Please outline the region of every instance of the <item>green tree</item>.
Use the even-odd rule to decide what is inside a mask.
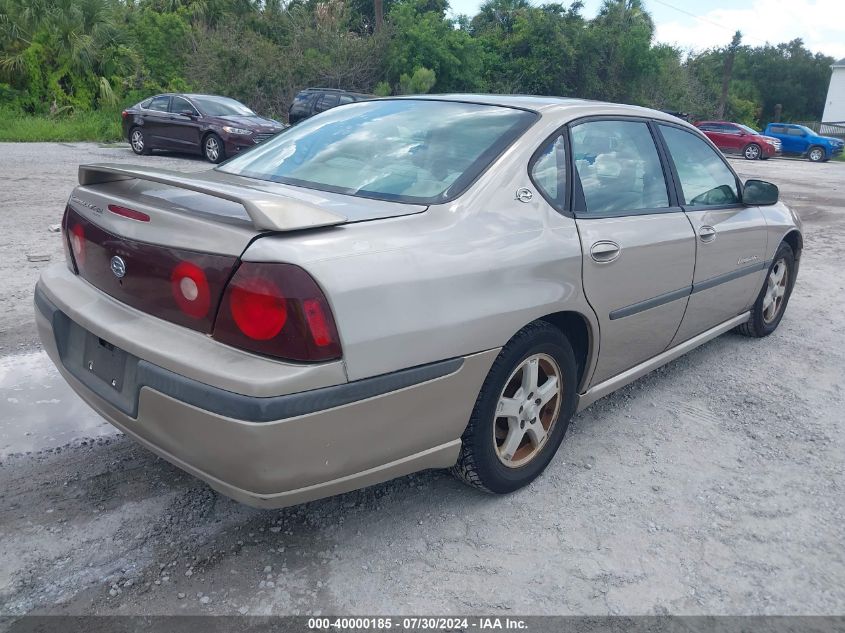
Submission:
[[[435,73],[436,81],[434,88],[435,92],[474,91],[482,89],[482,52],[478,42],[467,31],[454,28],[453,22],[445,17],[438,11],[427,11],[425,2],[406,1],[395,5],[386,19],[392,33],[385,61],[387,80],[394,86],[398,86],[402,74],[412,74],[416,68],[422,67],[430,69]]]

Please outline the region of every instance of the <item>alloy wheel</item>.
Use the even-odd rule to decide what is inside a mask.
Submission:
[[[206,156],[211,162],[215,162],[218,160],[220,151],[219,144],[217,140],[214,136],[210,136],[206,139],[205,146]]]
[[[824,151],[819,148],[815,148],[810,151],[809,157],[811,161],[817,162],[822,160],[824,156]]]
[[[525,465],[538,455],[550,436],[559,414],[562,400],[562,373],[556,361],[548,354],[533,354],[526,359],[512,372],[498,400],[493,427],[493,439],[497,457],[508,468],[517,468]]]
[[[143,135],[141,131],[135,128],[131,135],[131,144],[136,153],[140,153],[143,152],[144,146],[144,140]]]
[[[772,268],[768,275],[766,291],[763,300],[763,321],[768,324],[773,322],[779,314],[784,304],[784,300],[789,278],[789,272],[785,260],[781,257]]]
[[[757,160],[760,156],[760,148],[756,145],[753,144],[746,147],[744,154],[746,159],[751,160]]]

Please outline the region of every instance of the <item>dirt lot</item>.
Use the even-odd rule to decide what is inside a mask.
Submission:
[[[842,380],[845,367],[845,284],[841,273],[845,250],[845,164],[795,161],[732,162],[741,175],[774,181],[805,221],[806,248],[796,289],[779,331],[763,341],[727,334],[578,414],[559,454],[543,477],[526,489],[503,499],[479,494],[440,472],[423,473],[343,496],[279,511],[260,511],[237,505],[113,432],[69,394],[40,350],[32,321],[31,292],[43,262],[28,262],[27,255],[62,258],[59,236],[47,228],[58,221],[80,162],[131,161],[190,170],[207,168],[201,161],[176,156],[137,158],[124,148],[101,148],[88,144],[0,144],[0,569],[0,614],[47,613],[147,614],[198,613],[303,614],[313,613],[682,614],[841,614],[845,609],[845,421]]]

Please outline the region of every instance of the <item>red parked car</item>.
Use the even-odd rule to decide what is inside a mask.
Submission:
[[[773,137],[764,136],[750,127],[740,124],[722,121],[701,121],[694,123],[724,154],[739,154],[749,160],[768,159],[781,153],[781,141]]]

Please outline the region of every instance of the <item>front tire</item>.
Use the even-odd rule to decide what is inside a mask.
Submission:
[[[538,477],[550,462],[562,441],[576,406],[577,373],[574,353],[568,340],[556,327],[538,320],[520,330],[503,348],[494,362],[477,398],[469,423],[462,437],[461,451],[452,472],[465,483],[490,493],[507,494],[525,486]]]
[[[751,315],[748,321],[737,328],[738,332],[746,336],[760,338],[767,336],[776,330],[783,316],[795,282],[796,271],[794,254],[791,247],[783,241],[779,247],[768,270],[763,286],[751,311]]]
[[[823,162],[825,159],[825,152],[823,148],[818,146],[815,146],[810,148],[808,152],[808,159],[812,162]]]
[[[749,143],[743,150],[743,155],[746,160],[756,160],[760,159],[762,152],[761,147],[755,143]]]
[[[134,153],[138,155],[149,155],[151,151],[144,132],[141,128],[136,126],[131,129],[129,136],[130,145]]]
[[[211,133],[206,136],[203,142],[203,154],[207,161],[217,164],[225,159],[225,150],[224,145],[221,139],[217,134]]]

